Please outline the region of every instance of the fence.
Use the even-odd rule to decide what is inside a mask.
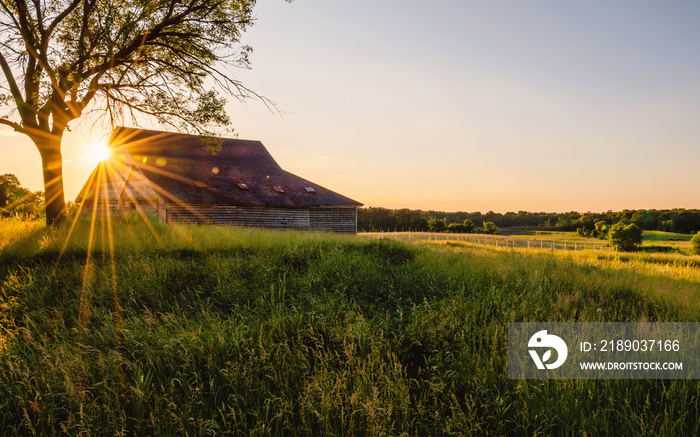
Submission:
[[[532,239],[521,237],[504,236],[481,234],[451,234],[424,232],[386,232],[361,232],[357,235],[380,238],[389,238],[404,241],[460,241],[473,244],[483,245],[506,248],[516,248],[546,250],[565,250],[574,251],[587,250],[610,251],[609,245],[605,242],[596,243],[591,242]]]

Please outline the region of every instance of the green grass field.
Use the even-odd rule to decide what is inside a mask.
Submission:
[[[667,232],[657,231],[643,231],[642,250],[668,252],[672,252],[689,254],[691,246],[690,241],[693,235]],[[575,232],[541,231],[505,230],[502,233],[511,237],[535,240],[556,241],[564,241],[586,243],[593,245],[598,244],[605,244],[606,240],[602,240],[595,238],[580,237]]]
[[[360,233],[362,237],[377,238],[389,238],[409,242],[429,240],[445,241],[449,240],[471,242],[487,245],[514,246],[518,248],[553,248],[557,250],[591,250],[606,251],[610,250],[607,239],[603,239],[579,236],[576,232],[554,231],[540,231],[513,229],[503,229],[498,231],[498,235],[470,234],[461,234],[414,232]],[[692,255],[691,239],[694,235],[655,231],[644,231],[640,251],[647,253],[662,253],[688,255]]]
[[[221,227],[148,225],[133,219],[95,223],[79,220],[72,230],[69,222],[54,230],[14,220],[0,220],[0,427],[6,435],[372,435],[697,435],[700,431],[700,382],[692,380],[507,380],[507,323],[511,321],[700,321],[700,266],[696,256],[528,251],[479,246],[457,241],[412,243],[305,232],[279,232]]]

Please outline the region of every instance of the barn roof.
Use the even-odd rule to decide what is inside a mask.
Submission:
[[[117,201],[119,197],[118,188],[115,184],[112,177],[111,179],[107,174],[106,168],[101,161],[95,167],[79,193],[76,197],[76,203],[81,203],[85,201],[94,199],[97,191],[100,200]]]
[[[193,205],[225,205],[299,208],[323,206],[361,206],[362,204],[284,170],[278,164],[260,141],[205,137],[159,131],[117,127],[110,138],[110,146],[118,152],[126,152],[141,172],[165,203],[181,203]]]

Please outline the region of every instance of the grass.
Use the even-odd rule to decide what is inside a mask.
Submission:
[[[642,250],[649,252],[668,252],[684,254],[690,254],[690,240],[693,235],[659,231],[649,231],[647,230],[643,232],[642,241]],[[559,241],[563,241],[594,244],[604,244],[608,241],[595,238],[581,237],[575,232],[549,231],[512,230],[506,229],[501,231],[505,235],[515,238],[520,238],[532,240]]]
[[[8,435],[546,435],[692,435],[700,432],[700,386],[697,381],[625,380],[507,380],[507,322],[518,321],[700,321],[698,267],[680,262],[655,262],[638,253],[626,259],[611,254],[507,250],[455,242],[408,243],[306,232],[280,232],[204,226],[165,226],[113,219],[112,223],[78,221],[71,233],[70,222],[50,232],[37,224],[0,221],[0,235],[14,238],[0,247],[0,427]]]
[[[386,237],[401,241],[444,240],[460,240],[470,242],[477,242],[488,245],[514,246],[520,248],[538,247],[571,250],[593,250],[610,251],[607,239],[603,239],[579,236],[576,232],[558,231],[540,231],[513,229],[499,229],[498,235],[472,234],[461,234],[413,232],[362,233],[361,236],[373,238]],[[647,253],[659,253],[691,255],[691,239],[693,235],[656,231],[644,231],[640,251]]]
[[[689,242],[694,235],[657,231],[644,231],[641,250],[649,252],[663,252],[668,253],[691,254],[692,244]]]
[[[0,218],[0,250],[12,247],[16,247],[24,242],[24,241],[31,240],[30,236],[35,235],[42,232],[43,226],[41,222],[37,221],[25,221],[18,218]]]
[[[685,234],[668,232],[658,231],[644,231],[643,236],[643,241],[650,242],[655,242],[690,241],[693,235],[691,234]]]

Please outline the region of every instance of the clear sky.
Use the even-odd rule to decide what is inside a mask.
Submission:
[[[285,169],[371,206],[400,207],[454,211],[598,211],[646,208],[700,208],[700,3],[696,1],[528,1],[296,0],[292,5],[280,0],[258,0],[256,25],[245,34],[243,42],[254,47],[252,70],[238,72],[238,79],[275,102],[282,115],[269,112],[260,102],[230,103],[228,109],[240,138],[261,140]],[[42,190],[39,155],[28,140],[7,131],[0,131],[0,173],[15,173],[26,186]],[[88,148],[106,132],[92,132],[88,140],[89,123],[84,123],[64,140],[66,197],[73,200],[92,169]]]

